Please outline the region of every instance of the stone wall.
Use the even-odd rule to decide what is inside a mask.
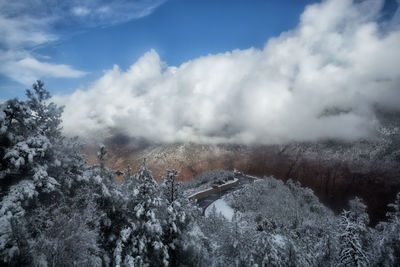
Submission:
[[[195,199],[201,199],[206,197],[214,193],[217,193],[223,190],[234,187],[235,186],[239,183],[239,179],[236,179],[236,181],[220,185],[221,186],[216,186],[207,190],[199,192],[188,197],[192,200]]]

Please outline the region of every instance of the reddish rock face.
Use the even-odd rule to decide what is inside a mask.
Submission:
[[[122,142],[116,139],[105,142],[109,152],[108,167],[121,171],[130,165],[133,170],[137,170],[145,157],[147,160],[147,164],[152,171],[155,178],[159,181],[167,168],[173,168],[179,171],[181,180],[189,180],[204,171],[222,169],[231,170],[235,168],[248,174],[260,176],[271,175],[283,180],[292,179],[298,181],[304,186],[312,188],[322,202],[338,213],[346,206],[349,199],[359,196],[367,204],[372,224],[376,224],[380,220],[384,219],[388,204],[393,201],[396,193],[400,191],[400,176],[399,165],[395,162],[379,161],[368,158],[369,148],[362,144],[347,146],[299,144],[264,146],[177,144],[157,145],[141,144],[127,140]],[[96,162],[95,149],[88,147],[85,151],[91,164]]]

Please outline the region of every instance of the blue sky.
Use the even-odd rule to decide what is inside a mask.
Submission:
[[[143,15],[125,17],[116,10],[114,15],[106,18],[77,19],[67,12],[60,12],[57,7],[48,5],[48,1],[40,1],[52,20],[34,25],[30,28],[18,27],[21,31],[20,35],[25,35],[24,31],[37,31],[47,36],[36,43],[22,40],[18,42],[5,44],[0,42],[0,61],[11,66],[9,60],[19,61],[27,57],[52,65],[65,64],[73,70],[83,72],[59,77],[63,75],[35,70],[24,76],[26,69],[0,70],[0,100],[17,96],[22,98],[25,89],[36,79],[44,80],[48,89],[54,94],[68,94],[79,88],[84,88],[102,75],[104,70],[110,69],[115,64],[119,65],[122,69],[126,69],[148,50],[155,49],[166,64],[177,66],[186,61],[202,56],[251,47],[262,48],[270,36],[278,36],[282,32],[294,28],[297,24],[305,6],[313,2],[309,0],[256,0],[252,1],[222,0],[196,1],[171,0],[167,1],[143,1],[139,7],[135,7],[135,12],[152,8]],[[11,14],[15,9],[2,2],[4,7],[1,16],[20,20],[30,16],[35,19],[32,13],[25,8],[17,15]],[[79,11],[80,3],[72,1],[67,6],[59,7],[66,10]],[[11,59],[1,55],[9,51],[25,54]],[[12,26],[13,20],[9,20],[10,28],[6,33],[13,35]],[[16,1],[23,5],[28,1]],[[123,8],[124,1],[115,1],[120,3]],[[7,28],[6,22],[0,27]],[[96,6],[102,6],[101,0]],[[44,17],[46,13],[38,13]],[[26,23],[32,22],[26,19]]]

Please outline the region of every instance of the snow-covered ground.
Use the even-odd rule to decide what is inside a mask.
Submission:
[[[246,173],[245,177],[256,179],[260,179],[260,178],[256,176],[248,175]]]
[[[205,211],[205,215],[208,216],[210,213],[213,207],[215,207],[217,213],[221,213],[225,218],[231,221],[234,214],[234,211],[228,204],[224,199],[218,199],[209,206]]]
[[[283,236],[278,234],[274,234],[276,235],[272,235],[274,243],[278,245],[279,247],[284,248],[286,244],[286,243]]]

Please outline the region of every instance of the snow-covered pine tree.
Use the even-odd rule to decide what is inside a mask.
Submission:
[[[175,169],[171,170],[167,169],[166,174],[163,178],[162,176],[163,184],[162,183],[163,191],[165,197],[170,204],[174,202],[178,197],[178,195],[180,192],[180,184],[176,180],[178,176],[178,173]]]
[[[66,200],[76,195],[76,188],[84,182],[89,181],[88,168],[85,164],[84,158],[80,155],[80,148],[76,141],[68,139],[62,137],[60,130],[61,115],[62,109],[49,102],[50,95],[44,88],[42,82],[39,81],[33,85],[33,90],[27,90],[27,101],[20,101],[16,99],[7,101],[0,105],[0,184],[1,188],[0,203],[0,253],[1,261],[10,265],[21,264],[20,259],[31,257],[32,261],[37,259],[32,245],[39,236],[35,233],[43,230],[40,225],[36,225],[29,219],[35,210],[45,208],[50,205],[66,206],[71,209],[70,205],[66,205]],[[20,242],[23,235],[31,248],[27,250],[25,245]],[[47,224],[54,224],[57,218],[48,218]],[[42,264],[49,259],[45,257],[41,259]],[[84,233],[80,233],[83,238]]]
[[[250,240],[252,241],[251,248],[247,250],[252,254],[255,261],[260,266],[289,266],[289,261],[291,258],[290,251],[290,247],[287,240],[283,236],[276,233],[276,226],[268,218],[264,218],[260,215],[255,218],[258,223],[254,236]],[[251,235],[248,232],[247,235]]]
[[[39,81],[33,85],[33,91],[27,90],[28,101],[20,101],[15,99],[4,102],[0,107],[0,180],[0,184],[2,193],[0,197],[0,227],[1,231],[0,236],[0,251],[3,261],[9,262],[20,254],[21,250],[13,236],[13,228],[11,222],[16,220],[21,222],[27,208],[33,205],[38,197],[41,202],[49,201],[55,193],[60,193],[58,177],[52,172],[57,161],[54,150],[54,144],[60,142],[60,120],[62,108],[58,108],[55,104],[46,102],[50,95],[43,87],[43,83]],[[26,229],[25,226],[19,229]]]
[[[178,249],[182,249],[179,238],[181,235],[182,228],[185,226],[186,220],[186,215],[184,211],[182,211],[182,203],[180,203],[179,192],[178,191],[180,186],[176,180],[178,173],[176,170],[167,170],[166,176],[163,177],[162,190],[166,207],[167,207],[166,220],[165,229],[163,239],[167,247],[169,256],[169,264],[175,267],[177,255],[176,250]]]
[[[163,225],[162,218],[159,218],[162,208],[162,201],[160,188],[154,179],[150,170],[148,169],[145,160],[140,168],[139,173],[135,174],[133,178],[135,182],[135,190],[133,194],[135,206],[134,205],[132,214],[135,216],[129,219],[129,223],[125,228],[121,230],[120,235],[116,243],[116,247],[114,253],[114,260],[119,267],[118,263],[138,261],[142,261],[144,266],[169,265],[168,247],[163,242]]]
[[[100,177],[104,178],[105,166],[105,162],[107,158],[108,153],[106,149],[104,144],[100,144],[99,149],[97,153],[98,162],[99,162]]]
[[[388,221],[380,223],[377,227],[380,231],[380,234],[375,243],[377,253],[378,254],[374,255],[376,260],[375,264],[382,266],[400,266],[400,193],[397,193],[394,203],[388,205],[392,210],[387,213]]]
[[[32,112],[33,117],[38,127],[42,134],[46,136],[52,141],[60,139],[61,135],[61,116],[63,111],[63,107],[59,107],[55,104],[51,102],[47,103],[50,98],[50,93],[43,87],[44,83],[39,80],[32,86],[33,91],[29,89],[26,90],[26,94],[28,98],[27,103],[29,107]]]
[[[132,169],[129,164],[128,166],[123,172],[123,177],[126,181],[126,179],[130,179],[130,178],[132,174]]]
[[[368,257],[361,244],[359,233],[365,226],[358,221],[353,220],[351,212],[344,210],[340,217],[340,223],[341,231],[339,235],[340,245],[340,253],[338,263],[341,266],[355,266],[359,267],[363,266],[367,266],[369,262]]]
[[[163,227],[164,229],[163,243],[167,245],[170,261],[169,259],[170,266],[176,266],[178,262],[187,261],[185,258],[187,254],[187,246],[184,239],[185,238],[184,233],[190,231],[194,226],[193,224],[200,213],[197,207],[183,195],[181,183],[177,181],[178,172],[175,170],[167,170],[166,174],[163,178],[161,186],[164,198],[163,203],[166,207],[166,214],[164,214],[166,223]],[[190,250],[194,249],[192,246]]]
[[[60,202],[49,206],[39,207],[31,211],[28,218],[30,231],[33,238],[30,242],[30,249],[33,256],[31,264],[35,266],[101,266],[100,250],[98,244],[98,229],[97,210],[94,202],[89,202],[88,205],[81,203],[81,197],[79,196],[75,199],[70,197],[67,202]]]
[[[250,249],[250,244],[245,237],[249,237],[249,233],[243,233],[243,228],[239,225],[240,221],[239,213],[237,209],[234,209],[234,215],[233,213],[231,224],[229,224],[231,233],[230,236],[231,237],[227,243],[231,243],[224,245],[229,247],[230,252],[227,256],[233,259],[236,266],[245,264],[251,261],[251,259],[254,260],[251,256],[252,253]]]

